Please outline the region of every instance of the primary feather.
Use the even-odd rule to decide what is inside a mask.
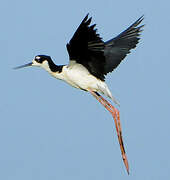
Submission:
[[[130,54],[130,50],[136,47],[136,46],[139,41],[140,32],[142,31],[142,27],[145,25],[138,26],[142,21],[143,20],[143,16],[141,16],[136,22],[131,25],[131,26],[121,33],[116,37],[106,42],[105,43],[104,53],[106,61],[105,66],[105,71],[104,69],[105,74],[109,72],[112,72],[120,63],[126,56],[129,52]]]
[[[142,26],[138,26],[141,22],[143,20],[143,16],[139,18],[139,19],[123,32],[116,37],[104,43],[104,42],[97,32],[97,29],[95,29],[96,24],[92,25],[90,25],[91,21],[92,18],[88,18],[88,13],[81,23],[70,41],[67,45],[67,49],[69,54],[70,61],[75,61],[80,64],[81,64],[87,68],[90,73],[101,80],[105,81],[104,80],[107,73],[113,71],[120,63],[130,51],[130,49],[135,48],[139,40],[139,36],[141,31]]]
[[[87,68],[91,74],[100,79],[104,79],[104,67],[105,63],[104,50],[104,43],[100,37],[96,32],[98,30],[94,29],[95,25],[95,24],[90,26],[91,20],[93,18],[89,18],[88,20],[88,14],[83,20],[78,28],[70,41],[67,45],[67,49],[69,54],[70,60],[73,60],[81,64]]]

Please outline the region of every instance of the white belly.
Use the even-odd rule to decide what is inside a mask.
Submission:
[[[110,98],[116,103],[118,104],[114,98],[113,97],[110,91],[105,82],[98,79],[94,76],[90,74],[88,70],[82,65],[77,63],[76,63],[65,66],[64,66],[61,73],[55,72],[57,73],[52,73],[50,72],[51,75],[58,79],[62,80],[66,82],[70,85],[76,88],[88,91],[91,90],[97,92],[99,92]]]
[[[62,79],[63,80],[72,86],[76,88],[79,88],[85,90],[92,89],[90,90],[98,91],[98,83],[102,81],[98,79],[90,74],[89,71],[80,64],[76,64],[73,66],[67,66],[63,68],[63,72]]]
[[[74,61],[70,61],[70,64],[67,66],[63,66],[62,72],[52,72],[47,62],[42,66],[40,67],[42,67],[54,77],[58,79],[62,80],[66,82],[72,86],[76,88],[88,91],[90,90],[92,91],[99,92],[110,98],[117,104],[119,104],[113,97],[109,89],[104,81],[102,81],[89,73],[89,72],[83,65],[79,64]]]

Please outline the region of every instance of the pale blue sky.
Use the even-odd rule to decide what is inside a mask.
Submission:
[[[170,137],[169,133],[170,125],[170,85],[169,74],[170,61],[169,57],[170,45],[169,1],[139,0],[126,1],[122,0],[118,1],[108,0],[103,1],[95,0],[88,0],[84,1],[76,0],[69,1],[41,0],[17,0],[13,1],[1,0],[0,11],[0,31],[1,73],[0,80],[1,86],[0,97],[1,101],[0,106],[0,179],[5,180],[79,180],[122,180],[126,179],[133,180],[151,180],[170,179]],[[108,40],[121,32],[142,15],[146,16],[143,24],[146,24],[137,48],[129,55],[113,73],[108,75],[106,81],[113,94],[121,103],[120,109],[124,141],[130,166],[130,175],[128,176],[122,161],[118,142],[112,118],[108,112],[88,93],[75,89],[49,76],[45,71],[38,68],[30,68],[14,71],[13,67],[30,62],[36,54],[46,54],[51,56],[57,64],[67,64],[68,56],[65,46],[84,17],[88,12],[93,18],[93,22],[97,24],[98,31],[104,40]]]

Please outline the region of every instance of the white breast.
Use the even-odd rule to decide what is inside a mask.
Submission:
[[[68,65],[63,67],[62,72],[58,73],[52,73],[50,72],[51,75],[58,79],[62,80],[66,82],[70,85],[76,88],[88,91],[89,90],[96,91],[94,92],[99,92],[110,98],[116,103],[118,104],[118,103],[113,97],[107,85],[104,81],[102,81],[89,73],[89,72],[83,65],[76,63],[74,61]]]
[[[76,88],[80,88],[81,89],[86,90],[90,88],[91,89],[96,90],[98,89],[97,84],[98,81],[101,81],[95,77],[89,73],[89,72],[83,65],[75,63],[75,64],[70,65],[63,67],[62,76],[62,80],[66,81],[67,83]]]

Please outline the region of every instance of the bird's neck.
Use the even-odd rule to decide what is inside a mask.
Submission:
[[[52,74],[57,73],[61,73],[63,68],[63,65],[56,65],[52,60],[50,61],[47,62],[47,61],[43,63],[41,67],[45,69],[48,73]]]
[[[51,72],[55,73],[56,72],[60,73],[62,71],[63,65],[57,65],[51,60],[52,61],[48,61],[49,68]]]

